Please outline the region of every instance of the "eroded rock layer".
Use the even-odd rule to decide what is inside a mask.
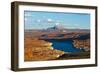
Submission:
[[[42,40],[36,39],[31,39],[27,38],[26,40],[25,38],[25,42],[24,46],[25,44],[24,51],[25,49],[24,54],[24,60],[27,61],[35,61],[48,60],[56,59],[57,58],[64,54],[64,52],[59,50],[53,49],[52,44],[52,43]]]

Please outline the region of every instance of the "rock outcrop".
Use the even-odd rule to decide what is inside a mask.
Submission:
[[[90,39],[85,39],[87,40],[73,40],[73,43],[74,47],[82,49],[85,51],[90,51]]]
[[[27,38],[26,40],[25,38],[25,45],[24,43],[25,46],[24,51],[25,49],[24,54],[24,60],[27,61],[35,61],[48,60],[56,59],[57,58],[64,54],[64,52],[62,51],[53,49],[52,44],[52,43],[42,40],[35,39],[31,39]]]

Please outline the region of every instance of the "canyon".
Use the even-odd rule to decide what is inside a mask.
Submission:
[[[90,30],[89,29],[59,29],[58,27],[54,27],[49,29],[44,29],[44,30],[37,30],[37,29],[34,29],[34,30],[26,30],[24,31],[26,33],[24,34],[24,49],[25,51],[24,51],[24,59],[25,61],[45,61],[45,60],[60,60],[60,59],[62,60],[63,59],[65,60],[65,59],[81,59],[81,58],[90,58]],[[65,41],[68,41],[69,40],[70,41],[73,41],[69,43],[65,43]],[[55,43],[54,43],[56,41],[57,43],[61,43],[61,44],[59,44],[58,45],[56,44],[56,46],[54,46],[55,45]],[[65,46],[65,45],[68,45],[68,44],[71,45],[73,47]],[[48,41],[48,40],[53,40],[54,42],[51,41]],[[63,49],[63,48],[66,48],[66,49]],[[63,41],[62,43],[60,42]],[[62,44],[63,42],[64,44]],[[63,46],[62,48],[61,46]],[[64,45],[64,44],[66,44]],[[56,47],[56,46],[58,46]],[[71,49],[71,48],[73,48]],[[67,50],[67,49],[69,49]],[[75,50],[77,50],[75,51]],[[64,46],[65,46],[65,47]],[[60,49],[59,49],[60,48]],[[66,50],[66,51],[65,50]],[[70,51],[70,52],[69,52]]]

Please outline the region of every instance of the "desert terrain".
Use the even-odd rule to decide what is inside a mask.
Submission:
[[[24,59],[26,61],[37,61],[52,60],[56,60],[71,59],[79,59],[90,58],[90,30],[86,29],[60,29],[56,27],[51,28],[42,30],[25,30],[24,39],[25,46],[24,47],[24,56],[25,54]],[[62,40],[60,41],[65,40],[70,40],[72,41],[72,45],[75,49],[79,49],[81,50],[77,52],[67,52],[61,49],[58,49],[53,47],[54,43],[50,41],[47,40],[53,40],[57,41]],[[61,45],[57,45],[58,47]],[[65,48],[69,48],[71,47],[67,47]],[[68,50],[70,51],[70,49]]]

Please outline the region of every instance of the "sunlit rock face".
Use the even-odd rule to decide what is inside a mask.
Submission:
[[[59,57],[65,53],[62,51],[53,49],[52,44],[52,43],[42,40],[36,39],[27,39],[29,38],[25,39],[25,45],[24,43],[25,46],[24,51],[25,49],[24,54],[24,60],[27,61],[36,61],[49,60],[55,59]]]
[[[90,39],[86,39],[88,40],[74,40],[73,43],[74,47],[82,49],[85,51],[90,51]]]

